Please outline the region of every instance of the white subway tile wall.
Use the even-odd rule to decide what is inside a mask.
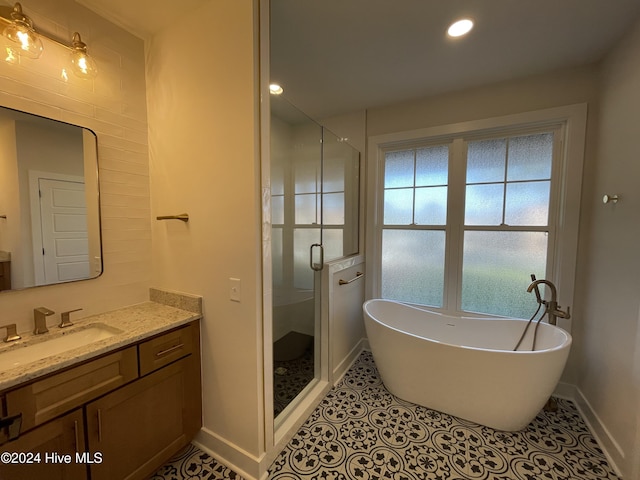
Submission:
[[[0,294],[0,306],[4,322],[17,322],[19,332],[32,328],[31,309],[44,304],[55,311],[83,307],[83,316],[147,300],[151,270],[151,227],[147,117],[145,87],[144,42],[72,0],[27,0],[22,2],[23,11],[34,20],[36,30],[69,45],[73,32],[78,31],[98,65],[98,77],[92,81],[75,78],[68,68],[69,51],[45,39],[43,56],[37,60],[19,59],[13,63],[5,61],[5,51],[0,51],[0,105],[89,128],[97,134],[98,142],[104,274],[97,279]]]

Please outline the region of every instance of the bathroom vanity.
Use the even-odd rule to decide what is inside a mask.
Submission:
[[[109,337],[37,361],[7,369],[7,364],[2,364],[2,354],[21,345],[0,348],[0,395],[3,419],[21,417],[20,435],[12,440],[7,439],[10,428],[0,429],[0,451],[4,455],[0,467],[0,478],[23,479],[142,479],[152,474],[174,454],[191,441],[201,426],[201,399],[199,314],[152,302],[142,304],[86,319],[64,332],[51,328],[55,335],[77,335],[93,325],[100,325],[114,332]],[[6,463],[7,453],[14,455],[13,463]],[[39,348],[33,345],[21,348]]]

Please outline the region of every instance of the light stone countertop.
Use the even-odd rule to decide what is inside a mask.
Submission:
[[[22,339],[16,342],[4,343],[0,341],[0,391],[6,390],[17,385],[115,350],[183,325],[202,317],[201,313],[186,310],[153,301],[151,301],[75,320],[73,326],[61,329],[54,325],[49,327],[49,332],[43,335],[22,334]],[[75,331],[84,329],[93,324],[100,324],[122,332],[98,341],[29,363],[16,366],[3,365],[2,353],[10,349],[23,348],[38,348],[34,344],[61,336],[70,334]]]

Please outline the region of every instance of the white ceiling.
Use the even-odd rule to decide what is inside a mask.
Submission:
[[[598,61],[640,17],[640,0],[272,0],[271,77],[285,87],[285,96],[314,118],[363,109],[592,62]],[[212,0],[182,0],[178,3],[167,0],[76,0],[145,39],[172,21],[180,11]],[[474,19],[476,26],[467,37],[455,41],[447,38],[445,32],[449,22],[464,16]]]

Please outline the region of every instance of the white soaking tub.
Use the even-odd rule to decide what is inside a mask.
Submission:
[[[565,366],[572,340],[570,334],[556,326],[543,323],[538,326],[535,351],[531,351],[535,324],[531,325],[518,351],[513,351],[528,321],[518,319],[453,317],[389,300],[373,299],[364,303],[363,308],[366,331],[376,365],[387,389],[401,399],[500,430],[517,431],[527,426],[544,405],[556,387]]]

